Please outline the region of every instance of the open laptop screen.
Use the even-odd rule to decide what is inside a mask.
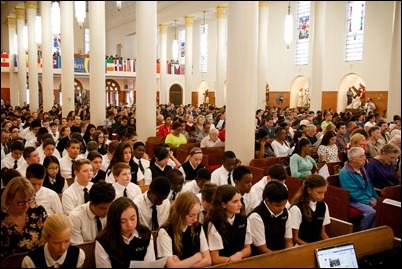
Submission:
[[[335,245],[331,246],[317,249],[315,251],[317,262],[319,268],[358,268],[358,264],[357,257],[355,252],[354,243],[346,243],[344,244]]]

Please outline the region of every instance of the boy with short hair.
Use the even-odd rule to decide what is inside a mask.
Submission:
[[[265,186],[263,194],[263,200],[251,213],[248,217],[250,223],[250,227],[253,232],[252,237],[253,245],[252,249],[254,254],[269,253],[273,251],[293,247],[291,222],[289,213],[285,206],[288,199],[288,192],[285,186],[281,183],[277,181],[270,181]]]
[[[139,197],[142,193],[141,188],[136,184],[132,182],[131,181],[131,170],[129,165],[120,161],[113,166],[112,171],[114,177],[116,181],[112,184],[116,192],[116,198],[123,197],[121,196],[127,197],[132,200],[134,200],[138,195]]]

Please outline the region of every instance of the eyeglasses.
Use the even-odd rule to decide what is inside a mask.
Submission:
[[[33,203],[35,200],[34,198],[31,199],[22,201],[18,201],[17,204],[19,206],[23,206],[27,204],[29,205]]]

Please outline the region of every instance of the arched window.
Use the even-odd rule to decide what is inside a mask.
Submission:
[[[296,65],[307,65],[309,61],[309,57],[310,25],[310,7],[311,1],[298,1],[297,12],[298,29],[297,30],[298,35],[296,39],[296,57],[295,61]]]
[[[119,105],[119,97],[120,87],[118,83],[115,80],[111,79],[107,79],[106,82],[106,88],[105,86],[106,94],[106,105],[108,106],[112,104],[117,105]]]
[[[347,11],[345,33],[346,46],[345,53],[345,62],[357,61],[361,61],[363,54],[364,29],[365,7],[365,1],[348,1],[347,6]]]

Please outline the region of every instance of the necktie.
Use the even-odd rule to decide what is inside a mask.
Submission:
[[[71,177],[74,178],[75,177],[74,172],[74,164],[75,160],[71,160],[72,164],[71,169]]]
[[[99,233],[102,229],[102,224],[99,216],[95,216],[97,226],[97,230]]]
[[[172,199],[170,200],[174,201],[176,197],[176,193],[174,190],[172,193]]]
[[[15,159],[13,168],[16,169],[17,169],[18,165],[18,160],[16,160]]]
[[[159,227],[157,216],[157,212],[156,205],[152,205],[152,231],[154,231],[158,229]]]
[[[144,168],[141,162],[141,159],[139,159],[138,164],[139,162],[139,167],[142,173],[144,173]]]
[[[232,185],[231,176],[231,172],[229,172],[228,177],[228,184],[231,185]]]
[[[84,191],[84,199],[85,203],[89,202],[90,198],[89,200],[89,195],[88,190],[85,186]]]
[[[123,194],[124,197],[127,197],[127,189],[125,187]]]

